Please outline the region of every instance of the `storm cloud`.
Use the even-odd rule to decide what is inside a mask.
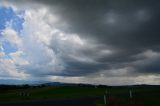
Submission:
[[[120,67],[125,67],[125,65],[123,66],[123,63],[129,65],[129,64],[138,60],[135,56],[144,52],[150,50],[154,52],[159,53],[160,39],[159,35],[160,33],[159,29],[160,21],[159,22],[160,14],[159,10],[160,8],[160,2],[156,0],[152,1],[147,0],[133,1],[124,0],[120,1],[116,0],[104,0],[100,1],[96,0],[92,1],[93,0],[86,0],[76,1],[70,0],[72,1],[59,1],[41,2],[51,6],[52,11],[52,5],[58,5],[60,9],[59,12],[60,17],[67,22],[67,26],[66,31],[73,33],[78,33],[80,37],[86,39],[90,39],[95,40],[97,45],[100,44],[105,46],[99,50],[98,48],[93,48],[90,50],[88,50],[89,54],[93,55],[93,57],[96,57],[96,62],[104,63],[108,63],[111,65],[119,65]],[[114,52],[108,56],[108,55],[99,56],[101,50],[108,50],[105,48],[109,48]],[[144,68],[139,69],[135,67],[132,67],[137,69],[136,72],[144,72],[144,71],[148,72],[148,70]],[[153,65],[152,62],[150,64],[157,69],[159,66],[158,62],[154,62],[157,63]],[[85,51],[79,51],[80,53]],[[87,53],[84,54],[87,55]]]
[[[113,83],[122,78],[130,78],[130,83],[136,83],[136,81],[144,82],[140,78],[154,75],[156,79],[160,72],[160,29],[160,0],[154,0],[153,1],[147,0],[98,0],[26,0],[17,0],[13,1],[3,1],[2,6],[10,6],[15,9],[15,11],[23,10],[24,12],[23,18],[24,18],[23,28],[20,33],[15,34],[17,42],[11,40],[11,38],[5,38],[15,44],[20,54],[19,55],[20,60],[24,62],[24,64],[17,64],[13,66],[31,76],[36,77],[40,76],[45,77],[53,77],[57,76],[67,78],[70,82],[73,77],[80,78],[76,81],[83,81],[81,78],[87,79],[100,77],[103,79],[99,79],[100,83],[104,81],[106,76],[108,78],[113,78]],[[1,32],[4,37],[8,35],[6,30],[10,28],[9,26]],[[119,82],[123,84],[124,79]],[[14,59],[14,55],[9,55]],[[111,84],[110,80],[107,83]]]

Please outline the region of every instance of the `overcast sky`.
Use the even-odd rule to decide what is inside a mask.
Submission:
[[[112,85],[133,84],[160,84],[160,10],[160,0],[0,0],[0,79],[36,80],[42,80],[81,83],[104,84]]]

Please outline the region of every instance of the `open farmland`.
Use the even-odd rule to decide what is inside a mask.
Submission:
[[[89,100],[90,102],[88,103],[96,105],[104,105],[104,95],[106,95],[106,104],[108,104],[112,106],[130,106],[128,105],[135,106],[159,106],[160,104],[160,86],[146,86],[148,85],[142,86],[125,86],[111,87],[105,86],[107,87],[100,87],[100,86],[95,88],[95,86],[81,86],[75,85],[73,86],[45,86],[37,87],[29,86],[25,88],[19,88],[19,87],[12,89],[1,90],[0,93],[0,99],[1,103],[7,103],[11,104],[16,102],[17,103],[21,102],[22,103],[30,102],[35,103],[35,101],[40,102],[44,101],[52,104],[52,101],[54,101],[53,104],[57,101],[71,101],[68,103],[75,101],[80,103],[80,100],[87,104]],[[132,98],[130,98],[129,93],[130,89],[132,92]]]
[[[69,99],[76,98],[87,97],[98,96],[103,95],[103,94],[105,90],[104,88],[100,88],[96,89],[92,87],[85,87],[69,86],[49,86],[47,87],[32,87],[20,89],[15,89],[11,90],[1,91],[0,96],[0,101],[12,101],[27,100],[31,100],[52,99]]]

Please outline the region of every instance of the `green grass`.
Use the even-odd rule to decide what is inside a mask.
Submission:
[[[101,95],[103,95],[105,89],[103,88],[97,88],[97,89],[93,87],[85,87],[69,86],[54,87],[50,86],[52,87],[35,88],[22,89],[16,90],[18,89],[14,90],[9,90],[5,92],[1,93],[0,94],[0,101],[13,101],[18,100],[16,101],[21,100],[33,100],[50,99],[70,99],[74,98],[89,97]],[[21,93],[24,92],[28,94],[30,95],[28,96],[20,96],[20,92]]]
[[[118,87],[108,88],[107,91],[109,92],[110,100],[109,98],[107,102],[118,102],[118,104],[123,103],[124,103],[124,102],[129,104],[130,103],[134,104],[139,103],[139,104],[141,103],[145,105],[143,106],[160,106],[160,87],[152,86],[153,87],[147,86],[143,86],[145,87]],[[133,97],[131,100],[129,96],[129,91],[132,90],[132,93]],[[97,103],[102,104],[104,104],[104,100],[102,99],[100,100],[98,100]],[[125,106],[130,106],[128,105],[122,105]],[[140,105],[135,105],[138,106]],[[117,106],[116,104],[115,106]]]
[[[103,96],[107,90],[108,94],[106,95],[110,97],[110,99],[107,99],[107,103],[112,102],[115,104],[116,104],[116,101],[119,104],[127,103],[131,102],[136,103],[144,103],[145,105],[146,106],[160,106],[160,87],[154,86],[140,86],[126,87],[128,86],[122,87],[115,87],[99,88],[89,87],[71,86],[49,86],[47,87],[34,88],[20,89],[6,90],[0,91],[0,101],[17,101],[36,100],[47,100],[64,99],[68,99],[79,98],[88,97],[101,96],[101,99],[97,99],[97,101],[94,101],[98,104],[104,104],[103,97]],[[131,100],[129,97],[129,90],[132,89],[133,94],[133,98]],[[20,96],[20,92],[21,94],[23,92],[27,93],[30,95],[28,96]],[[114,106],[118,106],[118,105],[111,105]],[[129,106],[127,105],[122,105],[125,106]]]

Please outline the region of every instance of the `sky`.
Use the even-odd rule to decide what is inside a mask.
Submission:
[[[160,19],[160,0],[82,0],[0,0],[0,80],[37,80],[54,81],[74,83],[107,84],[105,85],[121,85],[144,84],[153,84],[160,85]]]

